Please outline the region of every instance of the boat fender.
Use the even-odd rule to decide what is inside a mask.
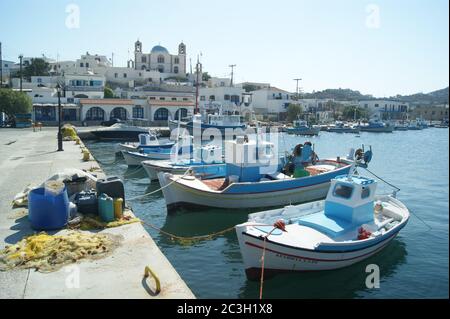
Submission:
[[[278,229],[283,230],[281,231],[287,232],[286,228],[285,230],[286,225],[284,221],[285,220],[280,219],[275,222],[273,226]]]
[[[361,226],[358,230],[358,240],[363,240],[369,238],[372,234],[371,232],[367,230],[362,227]]]

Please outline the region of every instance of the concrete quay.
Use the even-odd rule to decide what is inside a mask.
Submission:
[[[95,299],[99,298],[116,299],[132,298],[143,299],[190,299],[195,297],[191,291],[139,222],[100,231],[123,236],[123,240],[118,248],[110,255],[104,258],[95,260],[82,260],[75,264],[68,265],[55,272],[43,273],[32,270],[15,270],[0,272],[0,298],[11,298],[18,299],[41,298],[45,299],[56,298],[66,299],[79,298]],[[100,167],[96,161],[83,162],[80,147],[73,142],[64,142],[64,152],[57,152],[57,128],[44,128],[36,133],[31,129],[0,129],[0,249],[17,242],[25,236],[36,233],[30,227],[27,216],[24,215],[25,208],[11,209],[11,202],[15,195],[24,190],[27,185],[38,185],[54,174],[68,168],[75,168],[88,170],[93,167]],[[151,278],[143,279],[145,266],[149,266],[161,281],[161,293],[155,294],[155,281]],[[79,277],[79,286],[68,285],[68,278],[73,272],[73,265],[77,266]],[[62,234],[67,230],[61,230],[56,234]],[[94,174],[103,174],[100,170]]]

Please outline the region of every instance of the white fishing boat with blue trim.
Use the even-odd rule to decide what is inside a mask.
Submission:
[[[152,132],[149,133],[139,134],[138,139],[139,137],[139,142],[134,142],[122,143],[116,144],[115,149],[115,154],[121,154],[121,151],[137,152],[142,149],[148,149],[148,150],[160,148],[166,148],[170,149],[175,145],[175,141],[171,141],[167,139],[165,140],[159,140],[156,134]]]
[[[342,268],[361,261],[377,253],[387,246],[408,222],[410,214],[406,206],[396,199],[395,195],[375,196],[377,182],[372,179],[352,174],[353,169],[349,175],[338,176],[332,180],[326,200],[295,206],[289,206],[279,209],[250,214],[247,222],[236,226],[236,231],[247,276],[252,279],[259,278],[263,266],[261,259],[264,250],[264,275],[272,275],[279,272],[328,270]]]
[[[171,148],[144,149],[139,152],[122,151],[123,156],[127,165],[131,167],[134,166],[141,166],[143,161],[154,160],[172,160],[178,157],[181,158],[191,158],[193,153],[193,152],[197,151],[202,153],[198,158],[205,158],[208,156],[213,156],[216,158],[222,158],[222,148],[215,145],[205,145],[194,149],[193,145],[184,145],[180,146],[176,145]]]
[[[189,169],[192,170],[192,175],[199,177],[202,179],[212,179],[221,178],[225,177],[226,173],[226,164],[222,162],[220,163],[199,162],[193,161],[188,161],[184,163],[180,162],[175,163],[169,160],[149,160],[141,162],[141,164],[145,170],[150,180],[151,181],[158,180],[158,173],[163,172],[174,174],[179,174],[184,175]]]
[[[348,173],[353,162],[349,159],[337,157],[328,159],[318,160],[313,163],[308,164],[305,168],[309,176],[295,178],[283,173],[284,162],[277,161],[277,165],[269,165],[265,166],[260,163],[237,162],[226,162],[227,175],[223,178],[204,180],[198,177],[187,174],[179,175],[162,172],[157,175],[163,192],[167,208],[169,212],[179,208],[202,207],[233,208],[253,208],[282,206],[294,203],[301,203],[325,198],[331,180],[337,176]],[[236,148],[241,143],[238,138],[236,141],[227,141],[231,146]],[[248,150],[244,147],[244,151],[234,151],[234,154],[247,154]],[[251,145],[243,145],[248,148]]]

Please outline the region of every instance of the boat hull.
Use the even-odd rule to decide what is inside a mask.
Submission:
[[[395,233],[376,243],[367,247],[350,251],[335,251],[337,252],[309,250],[280,244],[267,240],[265,244],[265,274],[273,275],[280,272],[317,271],[344,268],[366,259],[379,252],[389,244],[395,237],[400,229],[398,229]],[[242,228],[236,227],[237,235],[245,268],[246,274],[249,279],[258,279],[261,271],[261,258],[264,247],[264,240],[260,237],[255,237],[244,232]]]
[[[296,128],[287,128],[286,131],[289,134],[302,135],[306,135],[310,136],[319,135],[320,129],[320,128],[299,129]]]
[[[182,165],[184,166],[176,165],[157,165],[150,162],[143,161],[142,165],[145,170],[151,181],[158,180],[158,173],[163,172],[173,174],[185,174],[190,167],[196,175],[202,175],[209,176],[206,178],[217,178],[225,176],[225,164],[219,164],[197,165]]]
[[[170,159],[170,153],[151,153],[141,154],[134,152],[122,151],[123,156],[127,165],[130,166],[140,166],[143,161],[154,159],[166,159],[164,160]]]
[[[118,131],[110,130],[94,130],[90,132],[98,139],[105,140],[114,140],[135,141],[139,141],[139,135],[144,133],[148,133],[148,131],[126,131],[116,130]]]
[[[232,186],[227,192],[208,190],[189,186],[183,183],[182,179],[186,179],[189,177],[183,177],[162,172],[158,174],[159,183],[163,188],[163,192],[167,207],[169,212],[180,208],[203,207],[230,208],[248,208],[277,207],[297,203],[302,203],[322,199],[326,197],[331,179],[339,175],[348,173],[350,165],[344,167],[331,172],[314,177],[309,177],[296,179],[292,179],[288,181],[276,181],[272,184],[258,184],[255,189],[252,183],[239,183],[239,190]]]
[[[334,128],[329,128],[325,131],[335,133],[352,133],[356,134],[360,132],[360,130],[358,129],[346,128],[342,129]]]
[[[394,131],[394,127],[382,127],[376,128],[362,127],[361,126],[360,131],[366,132],[381,133],[392,133]]]

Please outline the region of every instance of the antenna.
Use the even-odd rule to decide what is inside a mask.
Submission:
[[[234,69],[236,66],[236,64],[233,64],[228,66],[231,68],[231,80],[230,87],[234,86],[233,85]]]

